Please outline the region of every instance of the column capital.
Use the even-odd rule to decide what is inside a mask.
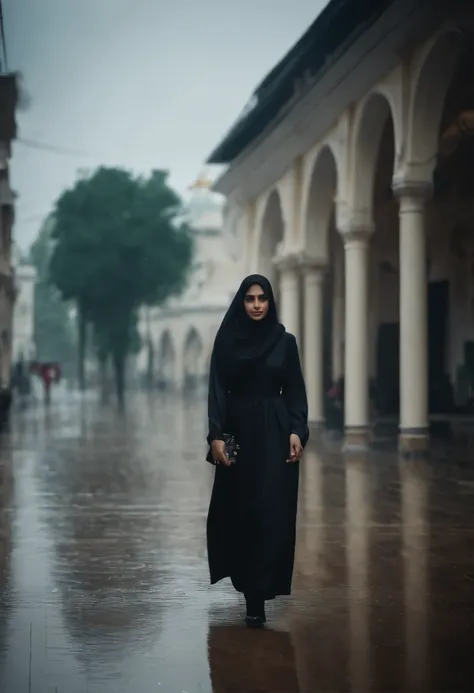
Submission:
[[[431,196],[433,188],[433,184],[431,180],[420,180],[403,177],[394,176],[392,183],[392,189],[395,197],[399,199],[404,198],[416,199],[423,203]]]
[[[309,274],[317,274],[324,275],[328,266],[326,259],[316,256],[311,255],[304,251],[300,250],[288,253],[275,255],[273,262],[279,271],[284,272],[300,272],[305,276]]]
[[[326,259],[320,257],[314,256],[305,252],[301,252],[298,256],[298,263],[300,268],[303,273],[312,272],[317,272],[323,274],[327,270],[328,264]]]
[[[273,259],[273,263],[277,269],[281,272],[289,272],[296,271],[299,266],[299,253],[294,251],[286,251],[278,251],[277,252]]]
[[[370,224],[358,225],[349,223],[342,229],[340,229],[340,234],[345,247],[348,247],[354,245],[367,245],[374,232],[374,224]]]

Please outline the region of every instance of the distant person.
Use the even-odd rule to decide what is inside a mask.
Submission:
[[[12,388],[18,399],[20,408],[24,408],[26,404],[28,396],[30,395],[30,376],[27,367],[22,357],[14,364],[12,375]]]
[[[326,420],[326,424],[329,430],[343,431],[344,425],[344,378],[342,377],[328,390],[327,395]]]
[[[55,362],[45,362],[41,363],[35,362],[32,365],[32,371],[38,375],[42,382],[43,386],[45,403],[50,405],[51,397],[51,386],[60,382],[61,376],[61,370],[59,364]]]
[[[25,373],[25,368],[24,364],[23,359],[19,359],[15,364],[12,370],[12,388],[21,395],[22,385]]]
[[[207,524],[207,541],[211,584],[229,576],[235,589],[246,596],[246,624],[251,627],[261,627],[265,622],[265,601],[280,595],[290,595],[294,560],[299,469],[299,461],[309,437],[307,400],[296,340],[278,321],[273,291],[269,281],[261,275],[251,275],[243,281],[224,318],[216,337],[211,362],[208,406],[210,451],[207,459],[217,465]],[[239,448],[235,464],[229,459],[224,440],[227,434],[233,436]]]

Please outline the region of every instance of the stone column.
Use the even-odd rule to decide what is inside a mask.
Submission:
[[[333,332],[332,343],[332,377],[333,383],[336,383],[344,373],[344,351],[343,347],[344,339],[344,326],[345,318],[344,295],[344,251],[341,246],[341,254],[335,256],[334,273],[333,300],[333,311],[332,316],[333,324],[332,328]]]
[[[306,261],[302,265],[304,288],[304,368],[307,391],[309,416],[309,421],[322,428],[324,421],[324,328],[323,320],[324,300],[323,292],[325,265],[314,262]]]
[[[285,326],[287,331],[294,335],[299,346],[300,342],[300,307],[298,261],[296,257],[292,255],[281,257],[276,259],[275,263],[280,273],[279,290],[280,305],[279,306],[279,317],[281,321]]]
[[[400,451],[409,453],[426,450],[429,438],[428,405],[428,346],[427,323],[427,266],[426,243],[424,223],[424,208],[431,187],[428,183],[414,184],[398,180],[394,185],[394,191],[399,199],[400,237],[400,287],[399,291],[400,325]]]
[[[345,436],[346,448],[367,446],[370,438],[368,366],[369,364],[368,314],[368,272],[369,240],[373,229],[357,228],[342,232],[345,248]]]

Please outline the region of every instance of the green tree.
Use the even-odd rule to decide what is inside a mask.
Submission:
[[[42,226],[37,238],[30,247],[28,260],[32,263],[36,270],[37,276],[35,288],[34,317],[34,334],[38,361],[59,361],[65,376],[73,376],[76,357],[76,342],[73,322],[71,316],[71,306],[63,302],[58,292],[49,280],[49,266],[52,250],[51,232],[53,225],[53,220],[49,217]]]
[[[171,295],[179,293],[184,287],[192,257],[192,239],[186,226],[178,223],[181,207],[180,199],[167,183],[168,173],[154,170],[149,177],[135,177],[126,170],[102,167],[90,174],[83,174],[72,189],[65,191],[57,201],[54,212],[55,223],[52,235],[55,243],[50,265],[51,278],[65,300],[73,300],[77,302],[80,328],[87,323],[92,324],[101,359],[112,358],[119,402],[123,403],[126,357],[136,344],[138,309],[144,305],[160,305]]]

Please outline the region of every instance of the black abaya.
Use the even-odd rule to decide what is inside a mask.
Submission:
[[[236,464],[230,467],[217,465],[207,524],[208,557],[212,585],[225,577],[230,577],[236,590],[246,594],[258,593],[265,599],[290,594],[294,559],[299,468],[299,463],[288,463],[290,433],[296,433],[304,446],[309,438],[307,422],[308,415],[306,393],[296,341],[293,335],[283,331],[262,357],[246,364],[240,371],[230,387],[223,380],[215,349],[211,363],[209,391],[209,440],[218,439],[224,431],[234,434],[240,447]]]

